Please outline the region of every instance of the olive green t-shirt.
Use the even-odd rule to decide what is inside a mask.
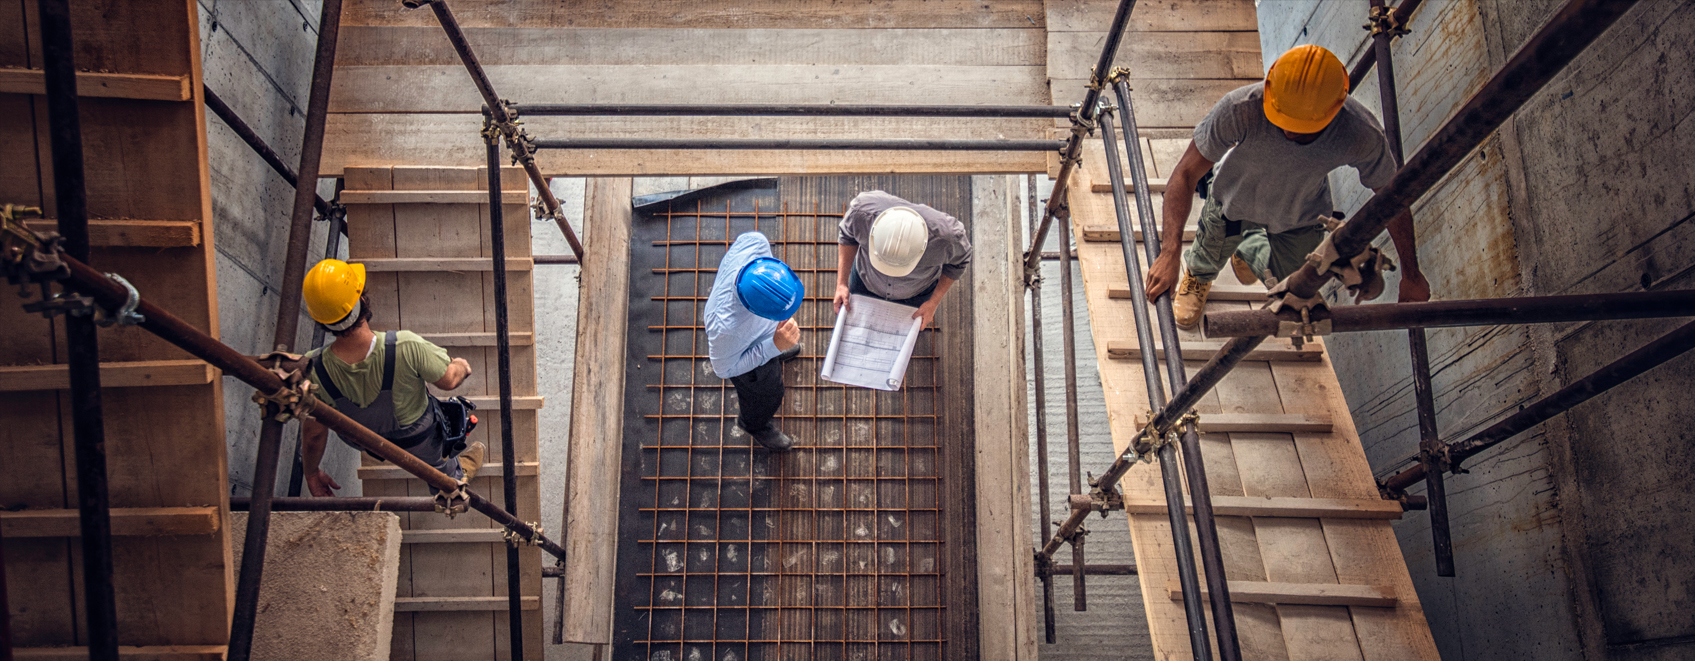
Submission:
[[[395,371],[392,389],[396,421],[401,427],[416,422],[426,410],[428,391],[425,384],[435,382],[445,375],[450,359],[446,351],[411,331],[397,331]],[[330,351],[319,348],[309,353],[308,358],[321,356],[326,372],[343,395],[359,406],[368,406],[381,391],[385,350],[384,332],[377,332],[375,346],[365,359],[350,365]],[[333,405],[327,392],[322,387],[313,389],[320,400]],[[315,370],[308,370],[309,377],[316,386],[318,377]]]

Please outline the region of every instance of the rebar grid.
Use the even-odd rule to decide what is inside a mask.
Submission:
[[[647,627],[631,639],[648,659],[669,650],[675,659],[702,658],[945,658],[946,611],[940,432],[940,385],[936,326],[922,333],[902,391],[882,392],[832,384],[816,376],[833,326],[832,297],[808,296],[796,318],[808,350],[785,369],[786,394],[775,420],[798,444],[782,455],[766,453],[734,425],[738,411],[729,384],[712,374],[699,317],[721,258],[738,234],[757,229],[772,239],[773,253],[792,266],[813,293],[834,291],[838,213],[796,210],[786,203],[773,211],[736,212],[727,201],[721,211],[698,200],[656,215],[666,223],[665,239],[648,243],[664,252],[663,292],[647,299],[660,306],[657,353],[646,357],[660,365],[658,380],[645,388],[656,396],[655,435],[641,446],[641,480],[650,495],[631,509],[650,521],[649,534],[638,540],[649,565],[634,572],[647,600],[634,599]]]

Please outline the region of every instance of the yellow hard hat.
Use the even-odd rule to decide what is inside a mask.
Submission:
[[[1311,44],[1294,47],[1278,58],[1266,75],[1263,98],[1264,111],[1269,121],[1280,128],[1297,133],[1315,133],[1324,129],[1340,111],[1349,93],[1348,75],[1342,62],[1331,51]]]
[[[310,316],[320,324],[333,325],[347,318],[356,311],[367,279],[364,264],[351,264],[335,259],[325,259],[316,264],[305,276],[302,290],[304,301]]]

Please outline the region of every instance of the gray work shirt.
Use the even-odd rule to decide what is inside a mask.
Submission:
[[[915,297],[939,281],[942,275],[958,281],[971,261],[972,249],[966,230],[960,221],[949,215],[926,205],[913,203],[879,190],[860,193],[852,201],[840,224],[839,244],[858,246],[869,243],[872,223],[880,213],[892,207],[903,206],[916,210],[924,219],[928,229],[929,241],[924,253],[911,273],[902,277],[890,277],[872,268],[866,248],[859,250],[854,262],[861,280],[871,292],[893,301]]]
[[[1221,202],[1225,216],[1234,221],[1250,221],[1268,226],[1271,233],[1283,232],[1303,226],[1319,224],[1317,217],[1333,211],[1327,173],[1344,165],[1355,167],[1364,186],[1373,190],[1388,184],[1397,170],[1386,137],[1375,116],[1350,96],[1336,117],[1314,142],[1304,145],[1288,140],[1280,129],[1266,118],[1263,108],[1263,82],[1241,87],[1226,94],[1194,129],[1194,144],[1202,156],[1217,164],[1210,194]]]

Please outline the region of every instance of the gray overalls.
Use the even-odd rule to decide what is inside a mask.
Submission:
[[[396,331],[387,331],[384,335],[385,350],[381,390],[374,400],[362,407],[345,397],[330,377],[320,356],[312,360],[318,384],[333,401],[335,409],[456,480],[464,477],[456,457],[446,456],[442,435],[437,423],[439,412],[435,397],[427,395],[429,404],[419,419],[408,425],[401,426],[396,422],[392,389],[395,372],[397,335]]]

